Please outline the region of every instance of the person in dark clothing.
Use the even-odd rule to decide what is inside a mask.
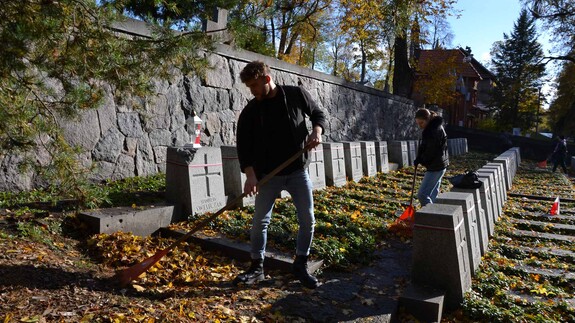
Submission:
[[[415,119],[418,126],[423,130],[417,156],[414,162],[415,166],[421,165],[425,167],[426,171],[418,192],[417,196],[422,206],[424,206],[435,201],[439,192],[441,181],[449,164],[447,145],[447,136],[443,126],[443,119],[434,112],[424,108],[416,111]]]
[[[258,181],[307,145],[312,149],[321,143],[321,136],[325,127],[325,114],[312,99],[309,93],[299,86],[279,86],[274,83],[268,66],[262,62],[255,61],[246,65],[240,74],[241,80],[250,90],[254,97],[242,111],[239,117],[237,129],[237,149],[241,170],[247,175],[243,191],[249,195],[256,194],[255,207],[250,237],[252,262],[250,268],[236,277],[233,283],[253,284],[264,279],[263,265],[267,239],[267,230],[270,222],[275,200],[284,189],[290,193],[297,212],[299,227],[296,243],[296,256],[293,266],[293,274],[305,287],[316,288],[319,284],[316,278],[308,273],[307,264],[313,237],[315,223],[311,181],[306,170],[307,160],[307,152],[280,172],[264,185],[257,187]],[[309,135],[306,123],[306,115],[310,119],[313,129]]]
[[[567,145],[566,140],[564,136],[559,136],[558,141],[556,145],[552,154],[552,159],[554,163],[553,168],[553,172],[555,172],[559,164],[562,168],[565,174],[567,174],[566,162],[565,161],[567,153]]]

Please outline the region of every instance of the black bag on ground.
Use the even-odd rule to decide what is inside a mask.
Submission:
[[[456,175],[456,176],[449,178],[450,183],[455,187],[459,188],[470,189],[475,189],[481,187],[482,183],[479,179],[478,176],[477,172],[473,171],[468,171],[464,174]]]

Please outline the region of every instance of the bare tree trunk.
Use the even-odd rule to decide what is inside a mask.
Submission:
[[[270,20],[271,26],[271,36],[272,44],[275,51],[276,48],[276,33],[274,21],[273,16]]]
[[[366,65],[367,57],[364,44],[362,40],[360,43],[361,55],[362,55],[361,62],[361,70],[360,83],[363,84],[365,83],[366,71]]]
[[[404,36],[396,36],[395,40],[394,53],[395,62],[394,66],[393,87],[393,93],[407,98],[411,97],[412,75],[412,71],[409,65],[407,40],[404,32]]]

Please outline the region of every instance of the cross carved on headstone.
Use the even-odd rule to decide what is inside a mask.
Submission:
[[[211,175],[215,175],[219,176],[222,174],[219,172],[212,172],[210,173],[208,169],[211,165],[208,164],[208,156],[206,153],[204,156],[204,165],[202,165],[204,169],[204,173],[202,174],[196,174],[192,176],[197,177],[203,176],[206,180],[206,192],[208,197],[211,197],[210,184],[210,177]]]

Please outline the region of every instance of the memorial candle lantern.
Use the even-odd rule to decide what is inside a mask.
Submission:
[[[186,122],[188,129],[188,133],[190,133],[192,137],[192,141],[184,146],[187,146],[185,147],[200,148],[201,146],[200,140],[201,138],[201,130],[203,122],[197,115],[194,111],[193,116],[194,117],[190,116],[186,121]]]

